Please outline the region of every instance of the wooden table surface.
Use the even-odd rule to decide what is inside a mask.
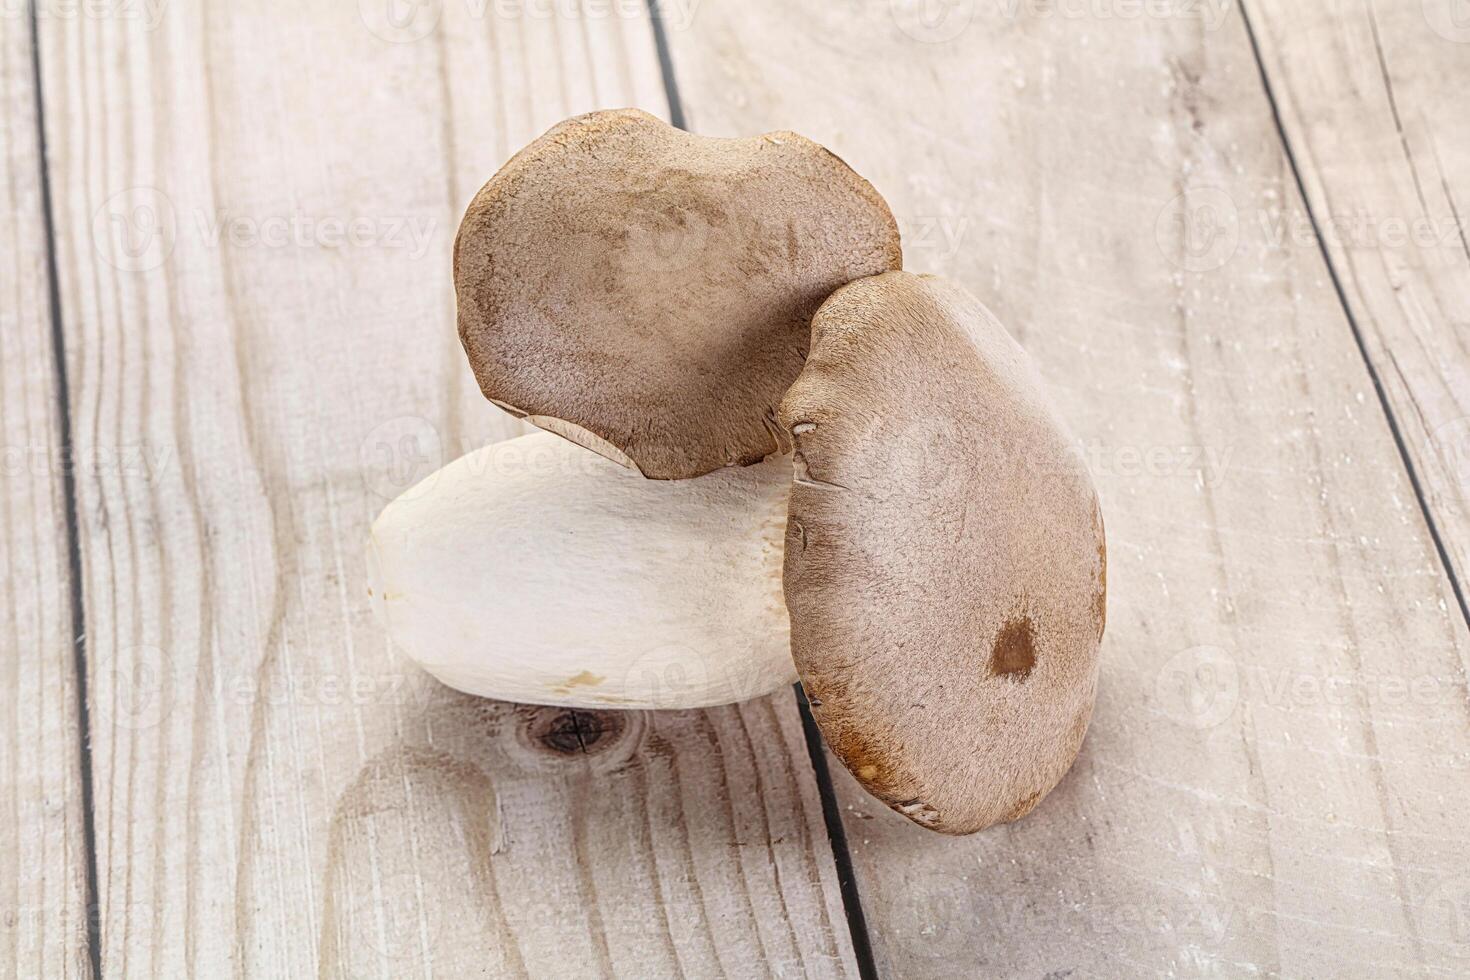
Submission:
[[[0,165],[5,193],[0,314],[0,575],[0,976],[235,977],[1441,977],[1470,975],[1470,256],[1460,216],[1470,217],[1470,3],[1445,0],[665,0],[655,21],[641,0],[44,1],[0,10]],[[832,147],[887,195],[903,227],[908,268],[952,275],[985,299],[1034,356],[1097,476],[1110,534],[1111,600],[1098,709],[1082,757],[1056,792],[1027,820],[961,840],[930,835],[867,798],[839,765],[814,764],[794,693],[712,711],[582,714],[477,700],[436,685],[394,652],[370,617],[361,557],[368,524],[385,502],[433,467],[520,429],[479,395],[454,332],[449,249],[466,201],[514,150],[568,114],[635,104],[711,136],[794,128]]]

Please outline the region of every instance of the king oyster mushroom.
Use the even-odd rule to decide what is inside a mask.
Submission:
[[[455,245],[454,267],[460,336],[482,392],[497,405],[655,479],[688,478],[790,450],[774,420],[775,407],[801,369],[807,351],[811,316],[835,289],[855,279],[902,267],[899,234],[892,214],[878,192],[832,153],[796,133],[778,132],[748,139],[716,139],[685,133],[638,109],[594,112],[562,122],[521,151],[476,194],[462,222]]]
[[[963,834],[1026,815],[1072,765],[1091,717],[1105,613],[1106,553],[1097,496],[1022,351],[977,299],[952,282],[902,273],[892,217],[875,191],[817,144],[784,132],[752,140],[701,140],[630,109],[563,122],[521,153],[476,196],[455,243],[461,338],[486,396],[550,431],[488,447],[451,464],[389,506],[374,524],[368,564],[375,611],[399,647],[450,686],[515,701],[588,707],[695,708],[760,696],[800,678],[827,743],[867,790],[922,827]]]
[[[793,654],[817,724],[834,752],[871,793],[918,823],[946,833],[966,833],[1026,815],[1071,767],[1092,716],[1105,615],[1106,561],[1102,520],[1091,477],[1045,402],[1040,381],[1024,352],[980,302],[956,284],[931,276],[891,273],[846,285],[814,317],[811,357],[779,409],[782,425],[794,436],[796,480],[791,493],[784,572]]]
[[[595,708],[691,708],[755,698],[795,682],[780,574],[791,473],[790,458],[776,457],[750,467],[726,468],[696,480],[655,482],[550,433],[538,432],[478,450],[446,466],[387,506],[373,525],[368,553],[369,587],[378,619],[403,651],[442,682],[472,694],[513,701]]]
[[[780,418],[798,448],[796,454],[683,481],[652,481],[551,434],[539,433],[480,450],[448,466],[386,508],[374,525],[368,560],[376,612],[399,647],[441,680],[467,692],[510,700],[588,707],[695,708],[760,696],[789,684],[798,670],[815,718],[832,749],[867,789],[918,824],[947,833],[967,833],[1028,813],[1072,765],[1092,712],[1105,613],[1106,563],[1102,520],[1090,478],[1042,398],[1040,383],[1023,352],[979,302],[954,283],[894,272],[851,284],[835,294],[814,318],[811,359],[781,406]]]

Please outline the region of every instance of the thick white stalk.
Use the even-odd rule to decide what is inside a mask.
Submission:
[[[390,504],[374,524],[367,557],[374,610],[399,648],[442,682],[469,693],[511,701],[597,708],[688,708],[730,703],[767,694],[795,681],[781,578],[791,467],[790,457],[721,470],[693,480],[653,481],[551,433],[535,433],[476,451],[446,466]]]

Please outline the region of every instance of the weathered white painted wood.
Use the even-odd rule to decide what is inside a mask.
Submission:
[[[64,489],[64,423],[60,416],[52,342],[31,38],[24,18],[7,18],[0,33],[0,227],[0,435],[0,978],[87,976],[86,860],[81,792],[79,713],[74,666]]]
[[[671,32],[673,58],[692,128],[716,136],[792,127],[828,144],[887,194],[905,229],[908,268],[952,274],[987,300],[1035,356],[1097,472],[1110,534],[1110,619],[1098,712],[1081,760],[1063,785],[1027,820],[968,839],[937,839],[867,799],[846,776],[838,781],[880,969],[900,977],[1189,975],[1432,976],[1460,973],[1470,959],[1470,707],[1466,694],[1467,634],[1318,250],[1270,240],[1256,215],[1299,221],[1304,212],[1278,140],[1238,10],[1215,3],[1058,5],[816,0],[768,5],[703,4],[689,29]]]
[[[109,975],[286,976],[847,975],[855,970],[813,779],[790,696],[705,713],[576,715],[468,699],[435,685],[391,651],[368,612],[362,555],[369,522],[387,501],[452,456],[518,430],[477,392],[453,329],[449,253],[458,217],[473,192],[517,147],[568,113],[623,103],[667,110],[645,15],[545,16],[490,4],[381,5],[410,18],[387,21],[379,4],[168,4],[156,26],[124,18],[55,18],[43,24],[65,327],[77,426],[86,440],[142,446],[156,463],[145,472],[84,474],[79,481],[92,664],[104,971]],[[121,680],[142,671],[158,683],[131,700]]]
[[[1317,222],[1276,226],[1279,233],[1326,245],[1371,358],[1394,410],[1428,503],[1461,582],[1470,581],[1470,223],[1470,145],[1463,94],[1470,71],[1470,6],[1462,0],[1425,0],[1421,2],[1304,4],[1273,1],[1248,3],[1265,63]]]

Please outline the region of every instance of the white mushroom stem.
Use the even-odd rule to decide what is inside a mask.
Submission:
[[[472,694],[512,701],[594,708],[692,708],[735,702],[769,693],[795,682],[782,584],[783,547],[792,468],[789,457],[724,469],[693,480],[653,481],[553,434],[536,433],[478,450],[446,466],[390,504],[373,525],[369,556],[369,586],[375,612],[399,648],[442,682]]]

